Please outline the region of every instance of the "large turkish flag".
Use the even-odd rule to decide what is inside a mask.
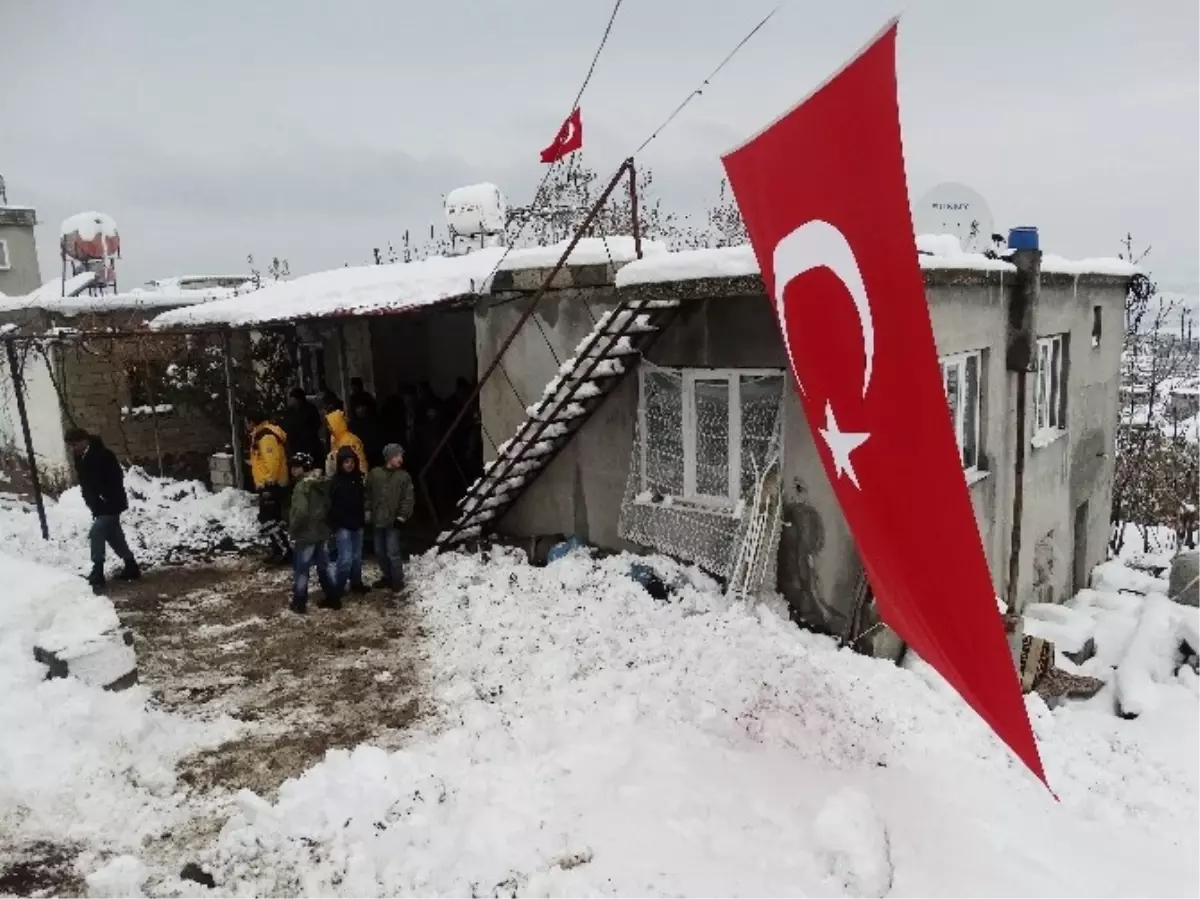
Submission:
[[[722,159],[779,321],[816,445],[854,537],[884,620],[947,680],[1040,779],[1045,780],[1003,626],[967,488],[945,393],[917,257],[906,187],[895,78],[895,21],[867,48],[783,118]]]

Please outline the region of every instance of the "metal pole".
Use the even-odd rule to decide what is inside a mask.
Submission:
[[[49,541],[49,532],[38,469],[36,461],[24,395],[23,377],[19,369],[15,345],[12,339],[5,340],[7,357],[14,388],[26,451],[33,493],[43,539]]]
[[[634,242],[635,255],[639,259],[643,258],[639,216],[638,196],[634,160],[631,156],[626,162],[628,169],[630,181],[629,186],[632,234]]]
[[[344,330],[344,323],[340,320],[337,325],[337,333],[339,368],[339,377],[341,385],[341,395],[346,406],[346,414],[348,419],[351,413],[349,406],[349,370],[347,354],[347,347]]]
[[[238,419],[238,414],[234,383],[231,333],[228,329],[222,332],[222,340],[224,360],[224,367],[231,434],[231,442],[233,455],[235,484],[238,489],[245,489],[244,460],[244,455]]]

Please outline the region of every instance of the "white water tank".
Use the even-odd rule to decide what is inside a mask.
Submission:
[[[504,233],[507,215],[507,204],[503,194],[495,184],[481,183],[457,188],[447,194],[444,205],[447,224],[451,238],[476,238],[493,237]]]

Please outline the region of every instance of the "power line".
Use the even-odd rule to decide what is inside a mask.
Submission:
[[[705,87],[709,86],[710,82],[734,57],[769,20],[778,12],[783,4],[779,4],[772,10],[748,32],[707,77],[702,82],[699,86],[690,93],[632,154],[636,156],[640,152],[661,133],[690,102],[702,94]]]
[[[539,205],[543,192],[558,161],[548,166],[535,192],[534,197],[529,207],[529,214],[525,216],[516,233],[509,239],[503,253],[487,277],[482,283],[486,284],[495,274],[525,229],[534,218],[533,213]],[[595,51],[583,80],[573,101],[568,116],[579,107],[580,101],[593,76],[599,59],[610,35],[618,12],[624,0],[615,0],[615,2],[600,41]]]

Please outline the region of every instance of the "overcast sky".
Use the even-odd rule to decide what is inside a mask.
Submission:
[[[8,181],[10,202],[37,207],[42,276],[57,272],[57,225],[68,213],[97,208],[115,217],[123,234],[122,284],[175,274],[244,271],[246,254],[287,256],[294,273],[368,261],[371,248],[441,222],[441,195],[459,184],[494,180],[516,204],[527,202],[541,172],[538,155],[567,112],[611,9],[610,0],[512,0],[508,2],[303,2],[296,0],[102,3],[0,0],[0,51],[5,84],[0,93],[0,171]],[[900,19],[899,82],[910,190],[915,196],[941,180],[965,181],[987,197],[998,225],[1037,224],[1046,250],[1073,257],[1116,254],[1125,231],[1154,246],[1148,262],[1162,280],[1194,292],[1197,280],[1200,111],[1198,92],[1198,6],[1195,0],[971,3],[913,0]],[[721,174],[718,156],[783,111],[834,69],[899,9],[897,2],[785,2],[780,13],[643,155],[665,204],[693,210],[714,194]],[[626,0],[583,103],[587,163],[608,173],[701,79],[776,0]]]

